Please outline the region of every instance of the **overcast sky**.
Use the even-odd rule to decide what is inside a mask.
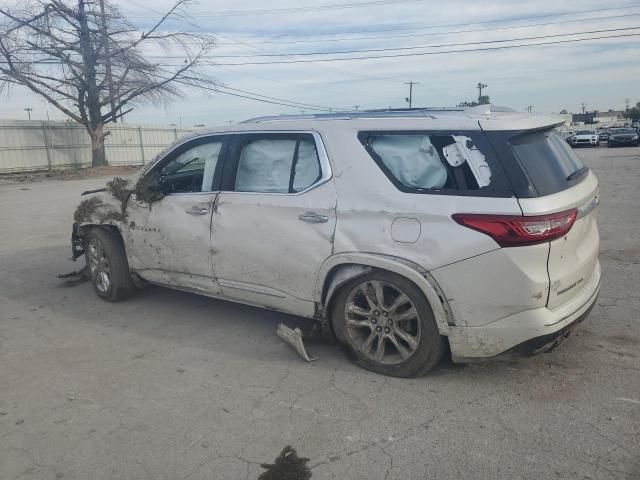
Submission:
[[[208,67],[217,81],[231,87],[274,97],[335,108],[367,108],[404,107],[410,80],[421,83],[414,88],[414,106],[446,106],[477,97],[477,82],[486,83],[492,103],[523,110],[530,104],[536,112],[580,111],[583,101],[589,110],[622,109],[626,97],[634,104],[640,100],[640,36],[536,47],[336,62],[230,66],[221,64],[274,61],[276,57],[221,57],[286,53],[325,52],[481,42],[613,29],[640,27],[640,2],[624,0],[542,0],[517,2],[508,0],[451,0],[438,2],[423,0],[270,0],[231,0],[203,1],[189,7],[190,22],[172,22],[167,28],[206,31],[217,34],[219,45],[214,51],[219,65]],[[188,127],[197,124],[214,125],[261,115],[299,113],[301,109],[262,103],[221,94],[189,92],[187,98],[176,101],[168,107],[139,106],[127,117],[126,121],[161,124],[178,123]],[[33,107],[33,119],[59,118],[64,116],[24,89],[14,88],[0,97],[0,118],[26,118],[25,106]],[[141,30],[172,3],[168,0],[116,0],[119,6]],[[375,52],[380,55],[463,49],[634,33],[640,33],[638,29],[479,45]],[[166,57],[157,61],[177,64],[181,59]],[[282,60],[321,58],[299,56],[278,58]],[[353,8],[335,8],[355,4],[361,5]]]

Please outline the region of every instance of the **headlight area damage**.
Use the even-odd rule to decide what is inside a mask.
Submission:
[[[109,181],[104,188],[82,192],[81,196],[85,196],[78,205],[73,216],[74,221],[71,236],[72,260],[76,261],[79,257],[85,256],[85,249],[91,251],[87,238],[91,229],[97,226],[120,229],[136,227],[133,221],[129,222],[127,208],[131,200],[137,203],[147,203],[150,210],[154,202],[161,200],[164,195],[160,176],[152,173],[135,182],[124,178],[116,177]],[[301,322],[292,327],[279,323],[277,330],[277,336],[293,348],[296,353],[308,363],[318,359],[315,356],[308,354],[302,339],[323,340],[330,337],[326,325],[315,321]],[[73,286],[90,281],[95,269],[87,258],[87,262],[83,268],[69,273],[58,275],[59,279],[64,279],[67,286]],[[132,282],[139,287],[145,282],[132,272]]]
[[[119,226],[127,221],[127,207],[129,200],[134,192],[137,201],[145,202],[150,204],[161,199],[165,195],[156,187],[159,183],[159,177],[155,175],[144,176],[132,189],[132,181],[124,178],[116,177],[107,183],[105,188],[82,192],[81,196],[94,195],[82,200],[78,205],[73,216],[74,221],[72,229],[71,242],[72,254],[71,258],[74,262],[85,253],[85,248],[83,235],[87,226],[104,225]],[[58,276],[58,278],[65,279],[67,285],[73,286],[90,280],[88,268],[86,264],[82,269]],[[106,193],[103,200],[99,194]]]

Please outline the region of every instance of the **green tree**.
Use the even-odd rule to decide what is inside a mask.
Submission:
[[[640,121],[640,102],[638,102],[635,106],[629,109],[624,112],[624,117],[630,119],[634,122],[636,122]]]
[[[464,101],[457,104],[458,107],[474,107],[480,105],[486,104],[490,104],[490,98],[488,95],[484,95],[480,97],[479,98],[480,102],[476,101]]]

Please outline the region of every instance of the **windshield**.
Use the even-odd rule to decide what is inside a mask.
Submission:
[[[540,196],[548,195],[559,192],[568,188],[578,179],[583,176],[573,176],[571,175],[585,168],[584,164],[562,138],[556,133],[550,130],[522,134],[517,136],[510,141],[513,153],[523,167]]]
[[[587,130],[577,131],[577,135],[592,135],[596,133],[593,131]]]
[[[637,132],[633,129],[627,128],[623,128],[621,129],[617,129],[612,131],[612,134],[634,134]]]

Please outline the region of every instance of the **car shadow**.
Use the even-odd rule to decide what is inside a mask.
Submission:
[[[66,259],[67,248],[60,245],[0,256],[0,269],[8,273],[0,281],[0,290],[3,295],[22,305],[21,320],[29,318],[34,307],[51,313],[57,317],[70,318],[73,323],[88,323],[170,341],[183,347],[213,350],[262,362],[304,362],[293,350],[276,336],[277,325],[282,322],[292,328],[299,327],[304,331],[310,327],[312,320],[277,312],[157,286],[148,286],[126,301],[114,303],[105,302],[97,297],[90,283],[69,287],[55,276],[83,267],[83,260],[73,264]],[[449,354],[426,377],[431,379],[452,377],[459,380],[470,375],[477,376],[494,369],[490,376],[522,368],[526,369],[542,361],[528,358],[495,358],[471,365],[491,366],[491,368],[470,368],[465,364],[453,364]],[[305,341],[308,351],[320,359],[312,364],[319,369],[345,368],[350,363],[331,335]]]

